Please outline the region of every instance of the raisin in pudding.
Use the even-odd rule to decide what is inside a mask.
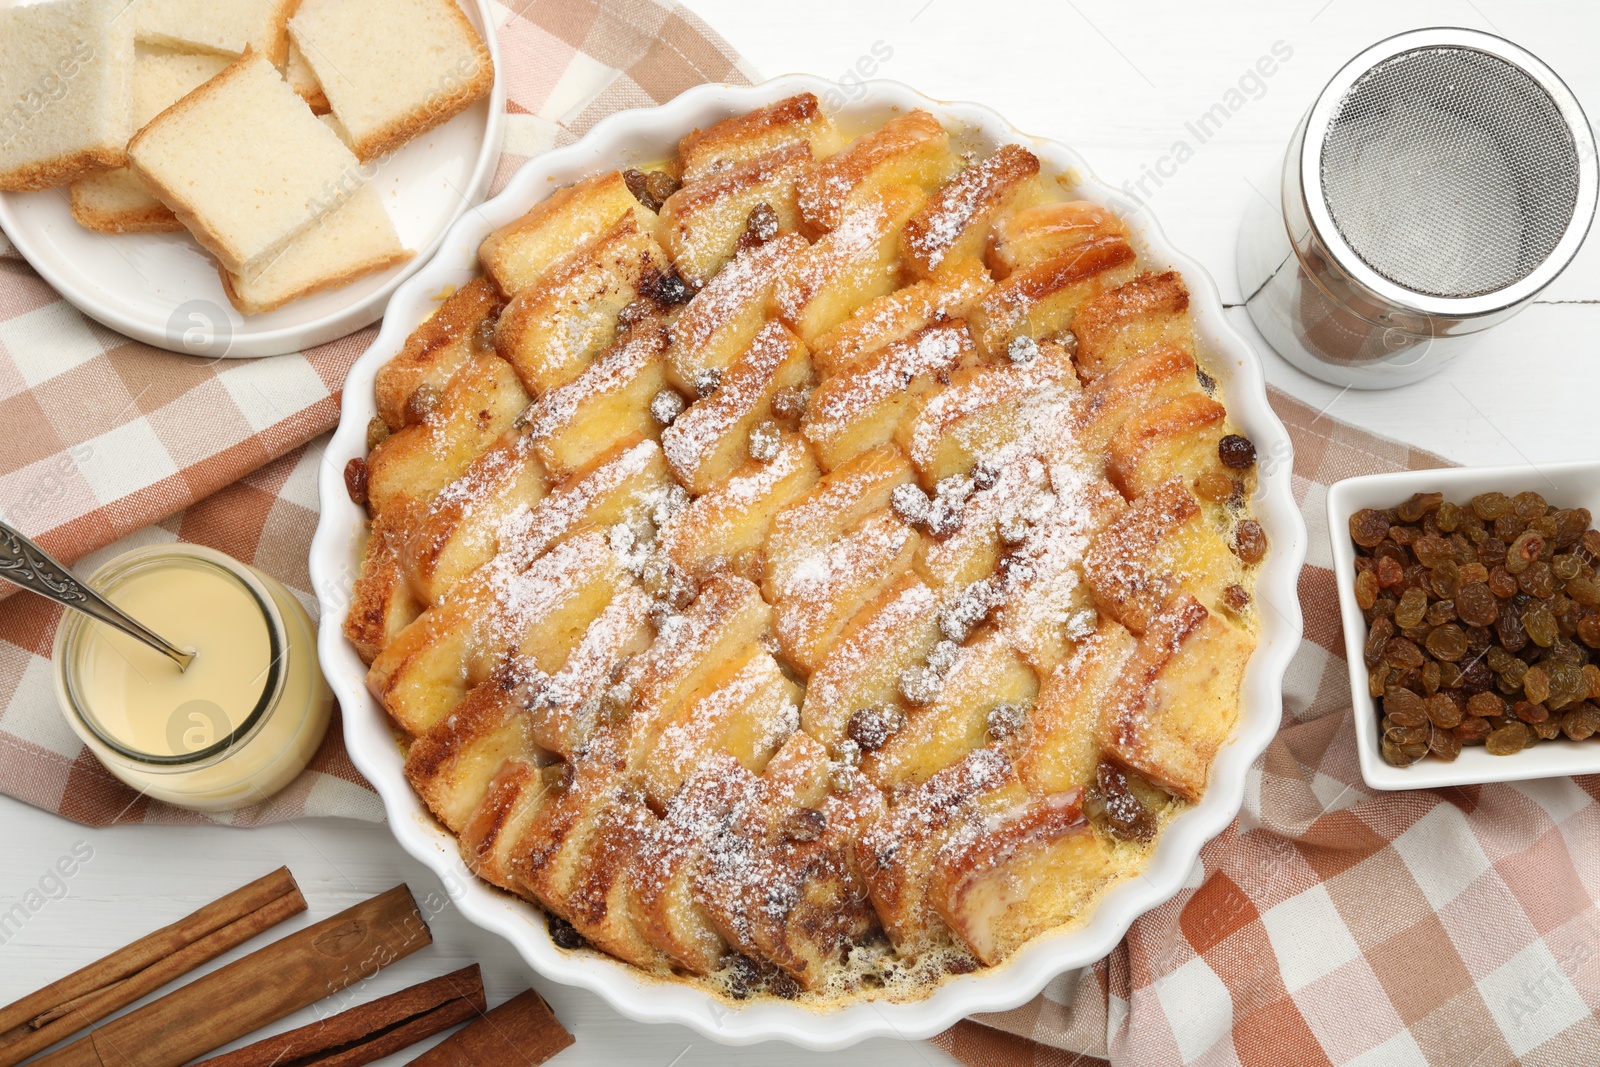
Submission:
[[[947,976],[1001,964],[1032,937],[1082,923],[1110,887],[1139,873],[1167,821],[1206,792],[1212,758],[1234,729],[1241,674],[1257,641],[1252,575],[1269,547],[1249,512],[1256,458],[1198,357],[1186,287],[1177,273],[1146,270],[1113,212],[1078,199],[1023,146],[967,152],[931,114],[913,110],[848,140],[808,93],[688,134],[671,161],[648,170],[611,171],[562,189],[482,244],[482,277],[453,293],[379,374],[369,457],[347,473],[372,522],[346,633],[370,665],[369,683],[403,737],[407,776],[478,875],[546,912],[556,942],[738,998],[776,994],[823,1007],[857,999],[924,997]]]

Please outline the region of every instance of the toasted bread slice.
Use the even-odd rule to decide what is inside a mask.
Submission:
[[[1102,619],[1093,634],[1076,642],[1071,655],[1046,676],[1028,722],[1027,736],[1016,759],[1017,771],[1031,792],[1046,795],[1093,784],[1100,755],[1099,725],[1103,710],[1113,702],[1116,685],[1137,644],[1135,638],[1114,619]]]
[[[1009,144],[999,147],[990,157],[969,166],[934,191],[925,207],[907,222],[905,231],[906,263],[913,272],[924,279],[966,260],[979,260],[985,252],[993,221],[1031,188],[1035,188],[1040,167],[1038,157],[1019,145]]]
[[[492,57],[472,24],[454,0],[303,0],[289,23],[289,30],[350,139],[353,151],[363,161],[375,160],[454,117],[491,91],[495,75]]]
[[[1119,238],[1103,238],[1069,250],[1057,258],[1018,268],[1001,281],[980,302],[970,317],[977,346],[993,360],[1005,356],[1012,342],[1022,336],[1042,341],[1068,330],[1080,305],[1100,293],[1130,280],[1136,272],[1135,253],[1127,242]]]
[[[325,213],[260,268],[243,275],[220,270],[224,290],[233,306],[244,315],[260,315],[319,292],[348,285],[362,278],[409,261],[415,254],[403,246],[378,193],[372,188],[364,185],[342,204]]]
[[[203,52],[235,58],[248,50],[264,55],[273,65],[283,67],[288,57],[287,20],[296,7],[295,0],[143,0],[137,6],[134,23],[136,37],[141,42],[185,52]]]
[[[965,321],[954,320],[929,327],[903,341],[889,344],[851,370],[826,378],[813,395],[803,422],[803,431],[815,449],[824,469],[833,470],[864,453],[892,442],[902,421],[914,413],[917,401],[935,389],[940,379],[976,353]]]
[[[399,560],[397,541],[403,541],[405,534],[391,518],[380,515],[374,519],[369,530],[360,572],[352,586],[350,604],[344,624],[345,635],[355,646],[364,663],[369,664],[426,607],[414,595]]]
[[[798,727],[798,708],[804,689],[786,677],[778,664],[760,643],[753,643],[721,665],[681,707],[675,718],[663,728],[644,770],[643,782],[646,796],[656,808],[664,808],[698,767],[722,752],[732,756],[747,770],[759,775],[778,748]]]
[[[1123,498],[1107,481],[1082,471],[1062,472],[1053,470],[1053,505],[1032,527],[1017,549],[1007,575],[1005,600],[994,613],[995,624],[1013,647],[1042,677],[1051,673],[1072,652],[1072,644],[1097,617],[1093,595],[1082,574],[1087,549],[1094,538],[1127,510]]]
[[[916,283],[866,303],[848,319],[818,339],[812,358],[820,374],[828,376],[847,372],[866,362],[888,345],[905,340],[937,322],[964,318],[993,284],[981,264],[967,261],[952,264],[936,278]]]
[[[428,731],[460,701],[468,689],[486,680],[498,665],[519,654],[547,675],[560,670],[571,652],[614,596],[631,585],[631,579],[598,532],[565,541],[521,572],[491,563],[462,582],[463,593],[425,611],[393,640],[373,662],[367,684],[397,722],[414,736]]]
[[[315,117],[263,55],[251,52],[158,116],[135,135],[126,148],[133,171],[231,274],[248,276],[264,268],[297,237],[355,194],[365,182],[358,161],[333,131]],[[196,169],[193,158],[200,150],[216,165]]]
[[[794,574],[777,604],[776,637],[788,661],[807,675],[825,660],[850,618],[909,570],[920,539],[918,534],[888,510],[871,515],[820,554],[807,560]]]
[[[460,831],[459,844],[465,862],[474,873],[495,885],[513,892],[525,892],[513,876],[512,867],[517,843],[549,794],[551,785],[541,767],[528,761],[512,759],[505,762],[490,781],[482,799]]]
[[[699,497],[673,519],[660,536],[660,549],[675,565],[698,580],[726,571],[756,582],[762,581],[761,551],[770,531],[774,515],[814,486],[821,473],[803,438],[784,432],[775,457],[765,462],[751,459],[731,475],[725,483]]]
[[[846,739],[852,717],[860,710],[901,703],[900,676],[906,669],[922,663],[941,638],[938,622],[939,600],[934,592],[913,575],[905,573],[849,622],[823,661],[808,679],[806,699],[802,707],[802,723],[808,733],[833,751]]]
[[[712,753],[673,796],[653,834],[644,840],[630,870],[636,887],[636,921],[645,938],[681,966],[696,974],[708,974],[719,966],[726,944],[697,898],[696,889],[708,862],[708,854],[725,820],[741,806],[755,804],[759,789],[757,778],[729,753]]]
[[[1039,686],[1033,671],[1021,660],[1002,636],[992,631],[981,634],[959,652],[943,678],[936,698],[926,706],[910,708],[905,726],[891,736],[882,747],[862,758],[862,775],[887,792],[922,783],[989,742],[989,715],[998,705],[1009,704],[1025,710],[1033,704]]]
[[[771,622],[771,612],[754,585],[736,577],[717,577],[708,582],[687,610],[665,626],[653,647],[639,660],[637,673],[633,677],[634,712],[630,722],[628,764],[635,772],[643,769],[663,729],[678,719],[686,702],[705,685],[720,665],[758,640]]]
[[[546,674],[528,665],[519,665],[520,673],[526,676],[528,724],[532,740],[543,748],[568,760],[581,755],[593,730],[628,712],[627,703],[610,689],[623,681],[632,658],[647,650],[655,636],[650,620],[651,599],[641,588],[629,586],[618,591],[590,624],[555,674]]]
[[[807,246],[805,239],[796,233],[780,235],[756,247],[743,250],[689,301],[671,325],[671,341],[666,356],[673,384],[683,392],[693,394],[704,370],[722,372],[749,347],[766,323],[767,305],[778,277],[783,275]]]
[[[843,140],[829,118],[821,109],[815,95],[807,92],[720,122],[684,137],[679,145],[679,157],[684,183],[694,183],[715,175],[730,167],[797,143],[808,145],[812,158],[820,160],[830,156],[842,146]]]
[[[650,400],[666,386],[663,333],[660,329],[642,328],[628,331],[570,381],[544,392],[522,417],[531,447],[553,479],[560,479],[584,468],[624,439],[659,438],[662,426],[650,416]]]
[[[633,523],[653,510],[667,498],[672,479],[656,442],[632,436],[619,441],[611,451],[596,458],[590,466],[573,474],[526,512],[512,515],[501,531],[502,552],[528,563],[574,535]]]
[[[749,346],[727,369],[712,392],[696,402],[660,435],[663,449],[676,477],[691,493],[702,494],[725,482],[732,472],[750,459],[750,435],[755,426],[771,418],[774,397],[778,392],[807,384],[812,373],[807,351],[798,338],[781,324],[773,323],[761,329]]]
[[[1153,618],[1116,684],[1100,722],[1099,742],[1108,755],[1186,800],[1198,801],[1206,790],[1213,756],[1230,735],[1238,716],[1238,692],[1244,669],[1256,642],[1251,635],[1210,612],[1191,596],[1178,596]]]
[[[1191,353],[1196,350],[1187,289],[1177,272],[1143,273],[1123,285],[1092,298],[1080,308],[1073,324],[1078,340],[1077,359],[1081,376],[1087,381],[1098,378],[1135,355],[1159,344],[1168,344]]]
[[[1019,268],[1056,259],[1082,246],[1107,238],[1125,239],[1128,232],[1125,223],[1109,210],[1087,200],[1038,204],[1008,213],[996,221],[986,259],[996,276],[1003,278]]]
[[[732,260],[747,230],[752,212],[764,205],[773,215],[779,235],[797,231],[800,216],[795,201],[795,183],[811,165],[810,148],[805,142],[793,142],[746,161],[733,164],[681,188],[661,204],[659,236],[680,275],[696,287],[704,284]]]
[[[807,223],[819,232],[837,228],[851,211],[895,185],[911,185],[927,193],[943,182],[957,169],[958,161],[951,150],[949,135],[931,114],[920,110],[893,119],[875,130],[860,137],[813,168],[798,185],[799,208]]]
[[[1002,521],[1009,525],[1038,509],[1053,506],[1047,465],[1033,455],[1018,455],[997,464],[995,485],[976,490],[961,504],[957,529],[942,538],[925,538],[913,563],[922,579],[946,597],[995,573],[1005,548],[998,533]]]
[[[506,759],[529,760],[535,755],[525,712],[513,692],[499,676],[493,676],[470,691],[451,713],[410,744],[405,761],[405,775],[436,817],[453,831],[459,833],[488,791],[492,779]]]
[[[1213,471],[1223,472],[1217,450],[1225,429],[1227,411],[1222,405],[1199,391],[1173,399],[1128,419],[1107,446],[1107,476],[1128,498],[1135,498],[1153,490],[1176,474],[1192,484],[1200,475]]]
[[[1140,635],[1174,595],[1189,594],[1204,604],[1218,606],[1224,589],[1242,581],[1242,566],[1223,538],[1202,513],[1199,503],[1177,478],[1136,499],[1128,511],[1098,535],[1085,558],[1084,572],[1099,609]]]
[[[1100,452],[1125,424],[1140,414],[1169,400],[1200,392],[1194,359],[1188,350],[1164,343],[1159,343],[1123,362],[1087,384],[1076,420],[1076,436],[1091,452]]]
[[[404,507],[403,500],[426,505],[440,489],[463,473],[477,455],[507,433],[529,400],[511,366],[494,355],[475,355],[466,360],[449,381],[428,418],[392,434],[379,443],[368,458],[369,503],[374,515]]]
[[[71,205],[74,218],[86,228],[107,233],[156,232],[181,232],[184,228],[173,213],[128,168],[119,168],[72,182]],[[225,69],[231,61],[224,55],[183,54],[139,48],[135,55],[133,78],[133,129],[141,128],[174,103]]]
[[[665,970],[665,958],[645,940],[632,918],[637,908],[627,874],[642,842],[651,835],[654,818],[619,774],[615,756],[624,744],[608,730],[595,738],[585,758],[566,765],[567,771],[529,820],[515,848],[511,866],[514,881],[552,912],[570,922],[586,939],[603,950],[646,970]]]
[[[798,256],[779,280],[772,300],[775,314],[810,346],[867,303],[895,289],[900,265],[901,228],[925,200],[923,193],[913,186],[893,185],[853,203],[847,216]]]
[[[442,488],[419,514],[401,550],[402,562],[412,588],[420,600],[431,605],[444,598],[459,580],[489,561],[501,550],[501,530],[513,515],[538,503],[548,491],[548,481],[526,438],[511,432],[472,460],[459,477]]]
[[[133,87],[135,60],[131,20],[119,18],[127,5],[101,0],[69,0],[0,10],[0,191],[41,190],[123,166],[128,138],[134,132]]]
[[[1080,915],[1115,872],[1110,851],[1089,826],[1081,807],[1082,789],[1040,797],[1029,796],[1018,790],[1013,803],[991,814],[983,833],[957,841],[937,858],[931,896],[939,915],[985,965],[999,963],[1039,933],[1059,926]]]
[[[827,792],[827,753],[806,734],[797,731],[770,762],[762,778],[757,802],[743,807],[717,834],[704,874],[697,885],[697,898],[721,936],[748,954],[775,964],[805,988],[819,987],[827,963],[839,957],[876,923],[863,886],[847,856],[864,830],[878,820],[882,802],[876,793],[860,782],[846,796],[834,797]]]
[[[1069,351],[1062,345],[1046,342],[1036,346],[1037,355],[1026,365],[971,365],[951,372],[947,386],[936,395],[912,405],[917,414],[898,423],[895,437],[920,472],[923,484],[930,488],[948,477],[968,475],[981,460],[995,464],[1020,451],[1035,451],[1029,443],[1050,439],[1070,417],[1072,397],[1080,390]]]
[[[912,468],[901,450],[892,445],[870,451],[823,477],[813,489],[776,515],[766,544],[763,590],[769,600],[776,602],[789,594],[801,569],[810,569],[844,534],[870,516],[889,507],[894,489],[913,480]]]
[[[620,171],[610,171],[557,190],[520,218],[492,232],[479,248],[479,260],[485,274],[507,299],[540,281],[546,273],[567,257],[583,253],[595,240],[613,231],[624,216],[633,216],[640,233],[654,233],[657,215],[639,203],[627,187]]]
[[[518,292],[502,313],[496,333],[496,350],[516,368],[531,393],[541,395],[576,378],[597,354],[609,346],[617,336],[619,312],[638,297],[642,286],[668,268],[665,253],[633,214],[624,214],[610,230],[542,276],[540,282]]]
[[[915,953],[938,944],[949,932],[935,908],[931,893],[937,857],[949,840],[980,834],[986,822],[985,797],[1016,787],[1016,774],[1008,758],[998,749],[979,749],[898,798],[885,815],[861,836],[854,850],[858,867],[869,890],[871,901],[888,937],[902,953]]]
[[[493,328],[504,303],[490,281],[478,277],[455,291],[409,336],[401,352],[378,369],[375,385],[379,416],[391,431],[422,421],[435,404],[439,393],[470,355],[493,354]],[[424,394],[413,402],[420,389]]]
[[[651,944],[633,918],[639,911],[635,881],[631,877],[632,864],[644,842],[654,835],[657,817],[628,789],[606,805],[589,839],[583,843],[577,873],[565,902],[565,915],[578,931],[600,949],[649,971],[665,973],[669,964],[665,956]]]

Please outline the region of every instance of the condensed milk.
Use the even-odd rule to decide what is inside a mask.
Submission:
[[[64,615],[56,633],[54,659],[58,696],[71,728],[115,777],[157,799],[196,810],[222,811],[261,802],[283,788],[302,771],[323,740],[333,700],[316,662],[314,629],[303,608],[280,583],[220,552],[187,543],[137,548],[102,567],[88,582],[105,598],[176,645],[197,653],[187,669],[125,634],[71,611]]]

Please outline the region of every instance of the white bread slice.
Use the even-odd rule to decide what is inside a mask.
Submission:
[[[331,129],[317,119],[264,57],[252,52],[236,61],[215,78],[174,105],[141,130],[127,146],[132,168],[229,272],[247,276],[262,269],[297,236],[355,193],[366,180],[359,163]]]
[[[455,0],[306,0],[289,23],[290,33],[319,81],[332,109],[348,132],[354,153],[364,162],[382,156],[455,116],[491,90],[495,73],[489,52]]]
[[[127,0],[57,0],[47,3],[0,9],[0,190],[40,190],[123,165],[125,144],[133,131],[132,90],[134,51],[131,18],[120,18]]]
[[[75,219],[88,229],[109,233],[182,231],[183,227],[174,215],[128,168],[120,168],[75,181],[71,188],[71,206]],[[227,57],[213,54],[188,54],[140,47],[136,51],[133,85],[134,98],[133,123],[137,129],[226,68],[231,63]]]
[[[285,78],[292,88],[304,99],[314,112],[320,115],[328,113],[331,109],[320,82],[296,43],[289,38],[287,58],[284,68]]]
[[[282,67],[287,59],[287,22],[298,0],[137,0],[135,32],[139,41],[185,51],[203,51],[236,58],[249,49],[264,55],[276,66]]]
[[[245,315],[264,313],[311,294],[350,283],[366,275],[409,260],[415,254],[403,247],[378,193],[365,185],[352,198],[324,216],[287,246],[284,251],[259,272],[242,277],[221,271],[224,289],[235,308]]]

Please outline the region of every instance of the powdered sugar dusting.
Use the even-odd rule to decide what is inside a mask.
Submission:
[[[640,479],[660,457],[660,448],[655,442],[647,440],[638,443],[610,461],[598,467],[576,485],[551,492],[535,506],[512,511],[497,532],[504,566],[513,570],[525,567],[579,527],[599,502],[632,480]],[[650,504],[648,488],[634,498],[641,511]]]
[[[458,677],[451,644],[407,685],[455,687],[485,672],[523,712],[549,814],[517,844],[536,895],[600,946],[634,945],[738,998],[764,990],[817,1003],[923,996],[946,976],[977,965],[939,910],[962,906],[949,890],[975,849],[1003,868],[1008,820],[1037,804],[1009,763],[1032,728],[1031,686],[1094,638],[1102,579],[1158,607],[1181,562],[1165,538],[1188,514],[1181,483],[1129,506],[1106,480],[1100,445],[1126,412],[1100,395],[1084,400],[1070,348],[1026,338],[1008,358],[994,319],[1024,308],[1037,289],[1122,248],[1107,218],[1074,210],[1036,215],[1034,232],[1013,231],[1012,195],[1033,176],[1026,150],[1009,145],[923,197],[951,161],[933,118],[908,114],[821,166],[808,162],[815,115],[794,129],[715,145],[659,223],[676,253],[713,266],[697,294],[654,288],[628,305],[620,341],[612,308],[638,294],[595,265],[602,246],[630,279],[665,266],[635,212],[512,302],[511,321],[542,347],[528,361],[550,372],[511,435],[508,366],[491,357],[473,361],[418,430],[440,484],[413,536],[418,552],[458,545],[486,562],[443,598],[432,620],[467,627]],[[600,447],[618,428],[582,426],[594,398],[639,395],[641,411],[618,412],[637,437],[570,476],[545,442],[569,432]],[[1058,248],[995,289],[976,239],[992,225],[1024,249]],[[939,268],[938,276],[855,307],[901,274]],[[645,370],[671,374],[671,390],[630,388]],[[817,244],[771,225],[795,226],[797,195]],[[1068,223],[1101,239],[1067,250]],[[468,730],[470,715],[446,712],[440,731]],[[869,938],[875,906],[894,944]],[[987,319],[981,353],[963,316]],[[816,343],[811,361],[784,322]],[[897,760],[904,782],[879,790]]]
[[[951,249],[967,232],[969,227],[984,224],[989,212],[1001,205],[1021,180],[1038,172],[1038,160],[1029,151],[1008,144],[987,159],[966,168],[937,191],[922,212],[907,224],[906,239],[909,252],[932,271],[940,267]]]
[[[534,440],[547,439],[571,425],[581,406],[596,397],[620,391],[639,376],[662,351],[660,332],[647,330],[632,334],[594,360],[573,380],[546,393],[531,406],[527,420],[527,434]]]
[[[794,338],[781,324],[771,323],[759,332],[748,349],[723,375],[715,391],[695,403],[662,433],[662,448],[675,473],[693,487],[702,464],[716,456],[740,426],[756,417],[764,400],[769,400],[780,368],[793,351]]]
[[[738,316],[767,299],[777,278],[808,246],[800,234],[782,234],[772,240],[740,253],[692,298],[673,325],[673,344],[691,353],[709,344],[715,335]]]
[[[962,354],[971,349],[971,336],[964,322],[955,322],[928,327],[906,341],[889,346],[870,363],[847,374],[826,380],[814,395],[806,420],[806,435],[825,438],[841,432],[862,415],[888,400],[904,393],[913,382],[953,367]]]

